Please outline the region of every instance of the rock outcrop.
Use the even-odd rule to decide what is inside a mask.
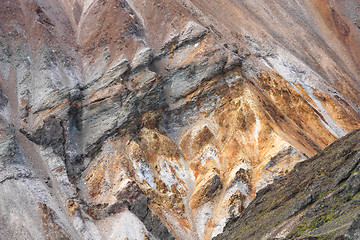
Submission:
[[[332,144],[321,152],[309,159],[297,164],[289,174],[259,191],[256,197],[237,219],[233,219],[226,227],[224,232],[214,239],[358,239],[360,235],[359,215],[360,209],[360,130],[357,130]]]
[[[360,61],[359,2],[350,0],[342,1],[259,1],[137,0],[3,0],[0,5],[0,207],[0,238],[12,239],[211,239],[222,232],[226,222],[239,216],[260,191],[273,182],[291,172],[296,164],[315,155],[337,139],[360,127],[359,69]],[[303,202],[316,201],[311,197]]]

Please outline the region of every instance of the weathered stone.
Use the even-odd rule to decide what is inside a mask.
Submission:
[[[352,224],[351,225],[348,230],[350,238],[351,239],[359,239],[360,237],[360,215],[358,215],[354,220]]]
[[[63,125],[62,120],[55,118],[57,117],[52,115],[45,119],[43,125],[39,128],[32,134],[31,134],[24,132],[29,139],[37,144],[47,147],[52,147],[55,153],[61,155],[59,156],[64,156],[65,152],[64,144],[65,144],[64,132],[65,130]]]
[[[211,239],[222,232],[228,220],[235,221],[251,210],[260,218],[275,211],[277,215],[253,226],[250,217],[245,218],[245,231],[256,230],[262,238],[279,238],[278,234],[286,236],[299,219],[315,229],[294,229],[293,237],[303,231],[302,238],[339,229],[339,238],[348,234],[341,226],[350,225],[353,217],[345,214],[358,211],[359,193],[358,174],[360,166],[348,147],[340,147],[328,165],[314,166],[305,175],[314,177],[308,181],[296,179],[284,183],[287,178],[310,166],[312,160],[302,161],[315,155],[338,138],[360,127],[359,106],[359,38],[357,10],[360,6],[357,1],[310,1],[302,5],[295,1],[197,1],[141,1],[137,0],[97,1],[92,0],[46,1],[13,0],[0,3],[0,213],[0,239],[38,239],[59,238],[84,239]],[[277,226],[278,232],[263,232],[282,218],[296,222]],[[276,201],[269,203],[267,198],[281,182],[286,190],[274,193]],[[341,206],[331,211],[336,204]]]
[[[360,209],[358,193],[354,195],[352,186],[356,185],[357,174],[354,174],[349,166],[358,161],[360,131],[357,130],[332,144],[319,154],[303,162],[281,180],[275,182],[265,190],[260,191],[255,199],[243,212],[236,220],[230,223],[225,229],[224,234],[220,234],[216,239],[226,239],[233,236],[239,239],[247,238],[254,239],[265,236],[270,239],[276,237],[286,237],[290,239],[305,239],[311,236],[318,238],[326,236],[330,236],[335,239],[356,239],[357,230],[357,213]],[[338,181],[334,178],[330,170],[334,167],[343,175],[345,171],[349,171],[350,175],[340,193],[334,183]],[[346,236],[348,233],[350,237]],[[345,231],[349,228],[348,232]]]
[[[136,53],[130,65],[132,72],[135,72],[142,68],[146,67],[150,65],[153,58],[153,53],[151,49],[149,48],[140,48]]]

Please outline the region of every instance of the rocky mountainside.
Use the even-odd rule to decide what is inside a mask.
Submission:
[[[1,0],[0,6],[0,239],[210,239],[221,233],[229,220],[237,218],[262,189],[293,170],[295,164],[315,155],[337,139],[360,127],[360,2],[355,0],[321,0],[317,1],[217,0]],[[309,229],[299,229],[293,236],[311,233]]]
[[[266,187],[259,191],[256,197],[243,212],[240,217],[227,225],[224,232],[214,239],[323,239],[360,239],[360,130],[357,130],[332,144],[323,151],[309,159],[297,164],[293,170],[283,178]]]

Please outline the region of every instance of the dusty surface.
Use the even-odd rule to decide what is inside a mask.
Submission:
[[[337,139],[360,127],[359,104],[360,3],[356,1],[258,1],[136,0],[35,0],[3,0],[0,5],[0,155],[0,238],[15,239],[210,239],[222,232],[227,221],[239,216],[262,188],[290,172],[296,164],[316,154]],[[132,228],[116,228],[120,222]]]

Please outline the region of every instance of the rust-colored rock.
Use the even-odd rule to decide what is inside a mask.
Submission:
[[[290,172],[297,163],[313,156],[340,137],[360,127],[360,84],[359,2],[353,0],[335,1],[260,1],[138,0],[47,0],[4,0],[0,5],[0,188],[0,208],[4,214],[0,219],[0,236],[10,239],[44,239],[62,235],[76,239],[210,239],[220,233],[229,219],[238,217],[261,189]],[[44,210],[48,226],[40,226]],[[20,211],[25,211],[23,223],[17,219]]]

